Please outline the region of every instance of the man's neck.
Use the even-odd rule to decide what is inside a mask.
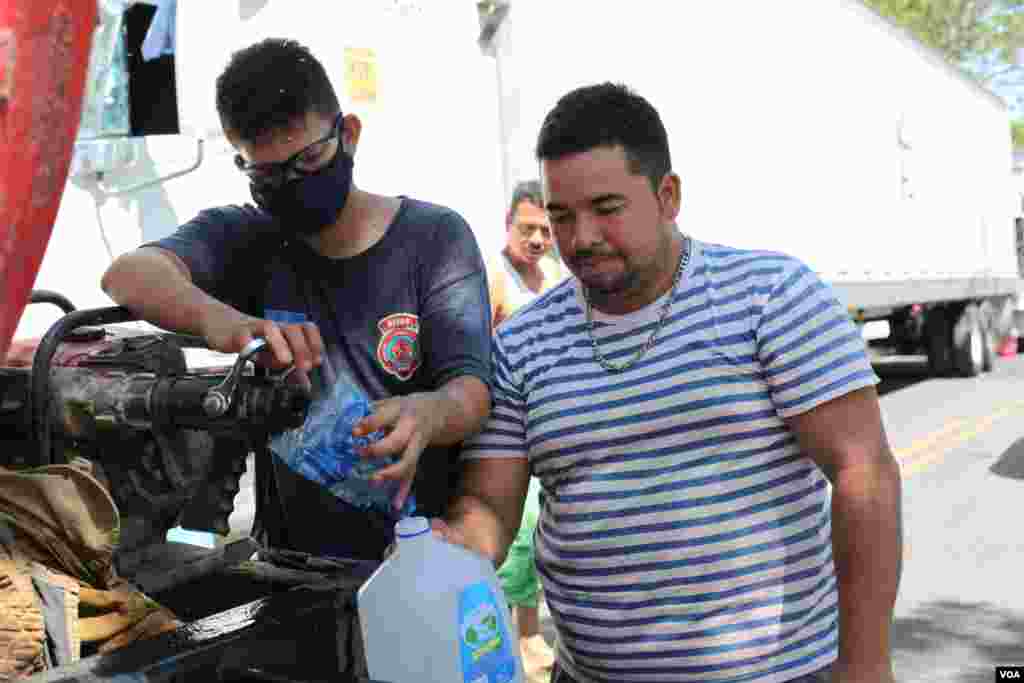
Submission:
[[[321,255],[331,258],[350,258],[366,251],[379,241],[386,232],[398,209],[401,200],[368,193],[353,187],[344,208],[336,221],[318,234],[307,239],[311,247]]]
[[[537,293],[543,286],[545,276],[539,261],[535,262],[530,262],[517,258],[507,247],[502,251],[508,261],[517,272],[528,288]]]
[[[588,292],[591,305],[603,313],[611,315],[625,315],[639,310],[657,301],[674,287],[676,274],[685,244],[684,236],[677,229],[673,234],[669,245],[666,250],[668,254],[656,278],[645,286],[626,292],[618,292],[608,295],[593,291]]]

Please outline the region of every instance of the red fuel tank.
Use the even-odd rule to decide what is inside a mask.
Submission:
[[[30,293],[51,234],[67,176],[80,117],[89,56],[97,18],[97,0],[0,0],[0,360],[4,357]]]

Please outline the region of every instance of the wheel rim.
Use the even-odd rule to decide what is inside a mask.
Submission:
[[[980,368],[984,362],[984,344],[980,328],[974,325],[971,332],[970,347],[970,355],[972,364],[976,368]]]

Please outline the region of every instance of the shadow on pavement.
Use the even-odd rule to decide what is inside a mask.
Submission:
[[[992,473],[1002,477],[1021,480],[1024,480],[1024,438],[1021,438],[1012,444],[989,469]]]
[[[940,680],[961,683],[989,683],[994,680],[994,667],[998,665],[1019,664],[1024,663],[1024,612],[1005,609],[989,603],[962,603],[950,600],[925,603],[909,616],[894,620],[892,642],[894,663],[898,680]],[[940,673],[936,669],[944,666],[944,661],[955,664],[955,672],[951,677],[948,667]]]
[[[896,679],[900,683],[943,681],[951,683],[991,683],[994,679],[994,667],[998,665],[1024,665],[1024,611],[1013,610],[982,602],[968,603],[951,600],[940,600],[921,605],[907,616],[893,620],[892,650]],[[546,609],[542,609],[542,632],[550,645],[555,646],[554,628]]]

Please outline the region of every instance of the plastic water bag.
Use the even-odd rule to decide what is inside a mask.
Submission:
[[[372,412],[371,403],[359,388],[345,377],[338,377],[334,384],[311,405],[307,418],[302,427],[284,433],[272,439],[270,447],[275,456],[300,475],[325,487],[339,498],[356,507],[377,510],[396,519],[410,515],[415,508],[414,497],[410,493],[401,510],[396,510],[392,504],[399,485],[398,481],[375,485],[369,479],[374,473],[398,460],[398,456],[379,458],[360,458],[358,450],[380,439],[382,435],[379,431],[364,437],[353,437],[352,430],[357,422]]]

